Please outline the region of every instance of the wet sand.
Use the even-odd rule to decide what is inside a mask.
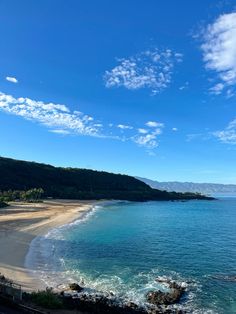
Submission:
[[[0,209],[0,273],[13,280],[22,286],[23,290],[30,291],[45,288],[44,283],[33,277],[25,267],[25,258],[31,242],[36,236],[46,234],[51,228],[61,226],[81,217],[92,208],[96,201],[62,200],[47,200],[41,203],[11,203],[9,207]]]

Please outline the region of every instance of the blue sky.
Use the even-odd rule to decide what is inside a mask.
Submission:
[[[236,1],[189,1],[123,0],[119,1],[89,0],[67,1],[63,0],[22,1],[0,0],[0,36],[1,40],[0,61],[0,155],[8,157],[50,163],[54,165],[82,167],[141,176],[162,181],[183,181],[236,183],[236,109]]]

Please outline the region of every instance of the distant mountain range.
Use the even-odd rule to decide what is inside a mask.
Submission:
[[[195,192],[205,194],[211,194],[209,195],[216,194],[236,194],[236,184],[224,184],[208,183],[204,183],[182,182],[162,182],[151,180],[146,178],[136,177],[138,179],[142,181],[152,187],[152,188],[169,191],[184,192]]]

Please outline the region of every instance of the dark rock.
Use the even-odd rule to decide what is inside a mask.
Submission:
[[[172,282],[169,278],[162,277],[160,276],[155,279],[155,280],[160,283],[164,283],[169,284]]]
[[[75,309],[88,313],[99,314],[183,314],[182,310],[174,309],[170,309],[164,306],[157,305],[159,306],[152,305],[145,307],[140,306],[135,303],[130,301],[131,302],[124,303],[119,299],[115,297],[110,296],[108,297],[101,293],[95,293],[91,294],[87,293],[81,293],[75,297],[71,296],[63,297],[63,302],[66,308]]]
[[[85,311],[92,313],[99,313],[103,314],[107,313],[116,314],[147,314],[148,312],[144,309],[136,304],[132,302],[124,303],[118,301],[121,301],[114,297],[108,297],[98,293],[92,295],[84,293],[84,294],[79,295],[78,298],[74,299],[74,302],[76,302],[76,307],[78,310]]]
[[[123,306],[136,311],[139,309],[139,306],[136,304],[132,302],[129,302],[127,303]]]
[[[80,292],[83,291],[83,287],[82,287],[76,283],[71,283],[70,285],[69,283],[69,288],[74,291]]]
[[[186,314],[186,312],[180,309],[168,308],[166,308],[162,306],[163,307],[158,307],[154,309],[149,309],[147,310],[147,314]]]
[[[174,304],[179,302],[181,298],[184,293],[185,289],[176,283],[177,282],[167,281],[164,282],[168,283],[170,290],[169,292],[163,292],[159,290],[155,291],[151,291],[147,293],[146,297],[148,302],[157,305],[167,305]]]

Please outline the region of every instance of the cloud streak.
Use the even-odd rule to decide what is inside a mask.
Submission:
[[[128,125],[120,124],[118,124],[117,127],[118,128],[122,130],[129,130],[127,129],[132,130],[133,128],[133,127]]]
[[[12,83],[18,83],[18,80],[14,77],[7,76],[6,79],[8,81]]]
[[[10,95],[0,92],[0,109],[7,113],[12,114],[19,116],[28,120],[35,121],[48,127],[53,133],[67,134],[71,133],[83,135],[96,136],[100,136],[100,128],[93,122],[93,118],[78,111],[71,112],[67,106],[59,104],[50,103],[46,103],[42,101],[38,101],[27,98],[22,97],[16,98]]]
[[[205,35],[203,37],[203,44],[201,45],[201,49],[203,53],[203,59],[205,63],[205,68],[216,73],[216,81],[215,85],[210,88],[210,92],[217,95],[222,94],[224,91],[229,98],[235,93],[236,75],[236,13],[234,12],[232,13],[224,14],[218,17],[215,22],[207,26],[207,27],[204,31]]]
[[[161,129],[164,125],[164,124],[159,122],[153,121],[148,121],[147,123],[146,121],[146,126],[153,128],[160,127]]]
[[[235,119],[231,121],[225,129],[218,131],[214,132],[213,134],[217,139],[223,143],[236,145],[236,119]]]
[[[107,88],[116,87],[124,87],[129,90],[137,90],[142,88],[146,88],[150,90],[152,94],[156,94],[168,87],[171,82],[172,78],[173,70],[175,63],[182,61],[182,54],[173,52],[172,50],[168,49],[161,51],[157,49],[152,50],[147,50],[136,55],[131,57],[127,58],[118,59],[118,65],[111,70],[110,71],[106,71],[104,77],[105,85]]]
[[[0,110],[6,113],[22,117],[23,118],[46,126],[50,132],[60,135],[69,135],[69,134],[90,136],[104,138],[108,138],[123,141],[129,141],[135,143],[139,146],[149,149],[155,149],[158,145],[158,137],[162,132],[165,124],[154,121],[149,121],[145,124],[145,128],[136,128],[133,126],[122,124],[115,125],[111,123],[109,124],[110,128],[114,125],[114,131],[108,135],[103,132],[104,126],[102,123],[97,123],[94,118],[78,111],[71,111],[66,105],[49,102],[49,103],[44,102],[22,97],[17,98],[7,94],[0,92]]]

